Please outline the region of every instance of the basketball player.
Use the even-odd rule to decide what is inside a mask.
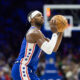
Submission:
[[[55,26],[53,30],[51,30],[55,33],[51,35],[53,36],[52,37],[51,40],[47,39],[42,33],[40,30],[40,29],[44,22],[42,14],[40,11],[34,10],[36,11],[34,11],[30,13],[29,13],[28,17],[28,21],[31,23],[31,27],[30,28],[26,34],[26,35],[23,40],[21,48],[19,55],[19,56],[15,62],[14,66],[13,64],[12,72],[12,76],[13,80],[38,80],[40,79],[36,76],[35,71],[36,71],[39,58],[40,52],[42,50],[47,54],[51,54],[53,51],[56,52],[58,48],[62,38],[62,33],[58,33],[56,28]],[[50,22],[50,26],[52,26],[53,28],[52,21],[50,21]]]

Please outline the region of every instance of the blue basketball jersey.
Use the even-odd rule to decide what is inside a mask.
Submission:
[[[28,66],[34,70],[38,69],[37,68],[37,64],[38,64],[39,57],[41,50],[36,43],[28,43],[25,37],[23,38],[25,39],[23,39],[20,51],[19,56],[18,55],[17,61],[21,61],[19,62]],[[28,30],[34,29],[36,27],[32,27]]]

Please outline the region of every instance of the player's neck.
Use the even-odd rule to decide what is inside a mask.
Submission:
[[[41,28],[41,26],[34,25],[30,25],[33,26],[40,30]]]

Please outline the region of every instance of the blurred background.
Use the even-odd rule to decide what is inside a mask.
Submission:
[[[52,55],[48,55],[43,52],[43,54],[41,54],[40,59],[36,73],[40,78],[42,80],[80,80],[80,36],[79,38],[80,32],[80,27],[79,29],[80,23],[80,9],[77,9],[76,7],[76,11],[69,9],[67,10],[69,11],[64,10],[60,10],[60,8],[58,11],[53,8],[48,7],[49,14],[46,14],[45,10],[44,9],[44,5],[50,5],[50,4],[54,5],[59,4],[59,5],[64,4],[68,5],[73,4],[79,5],[80,4],[80,0],[20,0],[0,0],[0,80],[12,80],[11,75],[11,69],[14,62],[17,57],[18,57],[21,44],[22,41],[25,34],[30,27],[30,25],[28,21],[27,20],[27,15],[30,11],[34,10],[38,10],[42,12],[45,17],[45,19],[47,26],[43,25],[42,31],[46,37],[52,38],[51,37],[52,32],[46,27],[50,27],[48,26],[48,22],[53,15],[60,14],[67,16],[67,15],[72,17],[73,24],[71,24],[69,17],[68,20],[70,26],[73,25],[72,27],[76,26],[76,28],[71,28],[74,30],[72,31],[71,29],[71,34],[69,34],[66,38],[65,34],[64,36],[62,40],[61,44],[57,52],[58,53],[53,53]],[[67,34],[70,29],[69,29],[64,33]]]

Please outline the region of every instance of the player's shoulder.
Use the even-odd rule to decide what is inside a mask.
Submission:
[[[37,37],[35,36],[40,36],[41,34],[40,30],[36,29],[32,29],[28,31],[30,32],[27,33],[27,36],[30,36],[35,37],[33,36]]]
[[[32,42],[37,40],[38,39],[42,37],[41,32],[40,30],[36,29],[31,29],[31,31],[30,29],[26,35],[26,37],[27,41],[28,41]]]

